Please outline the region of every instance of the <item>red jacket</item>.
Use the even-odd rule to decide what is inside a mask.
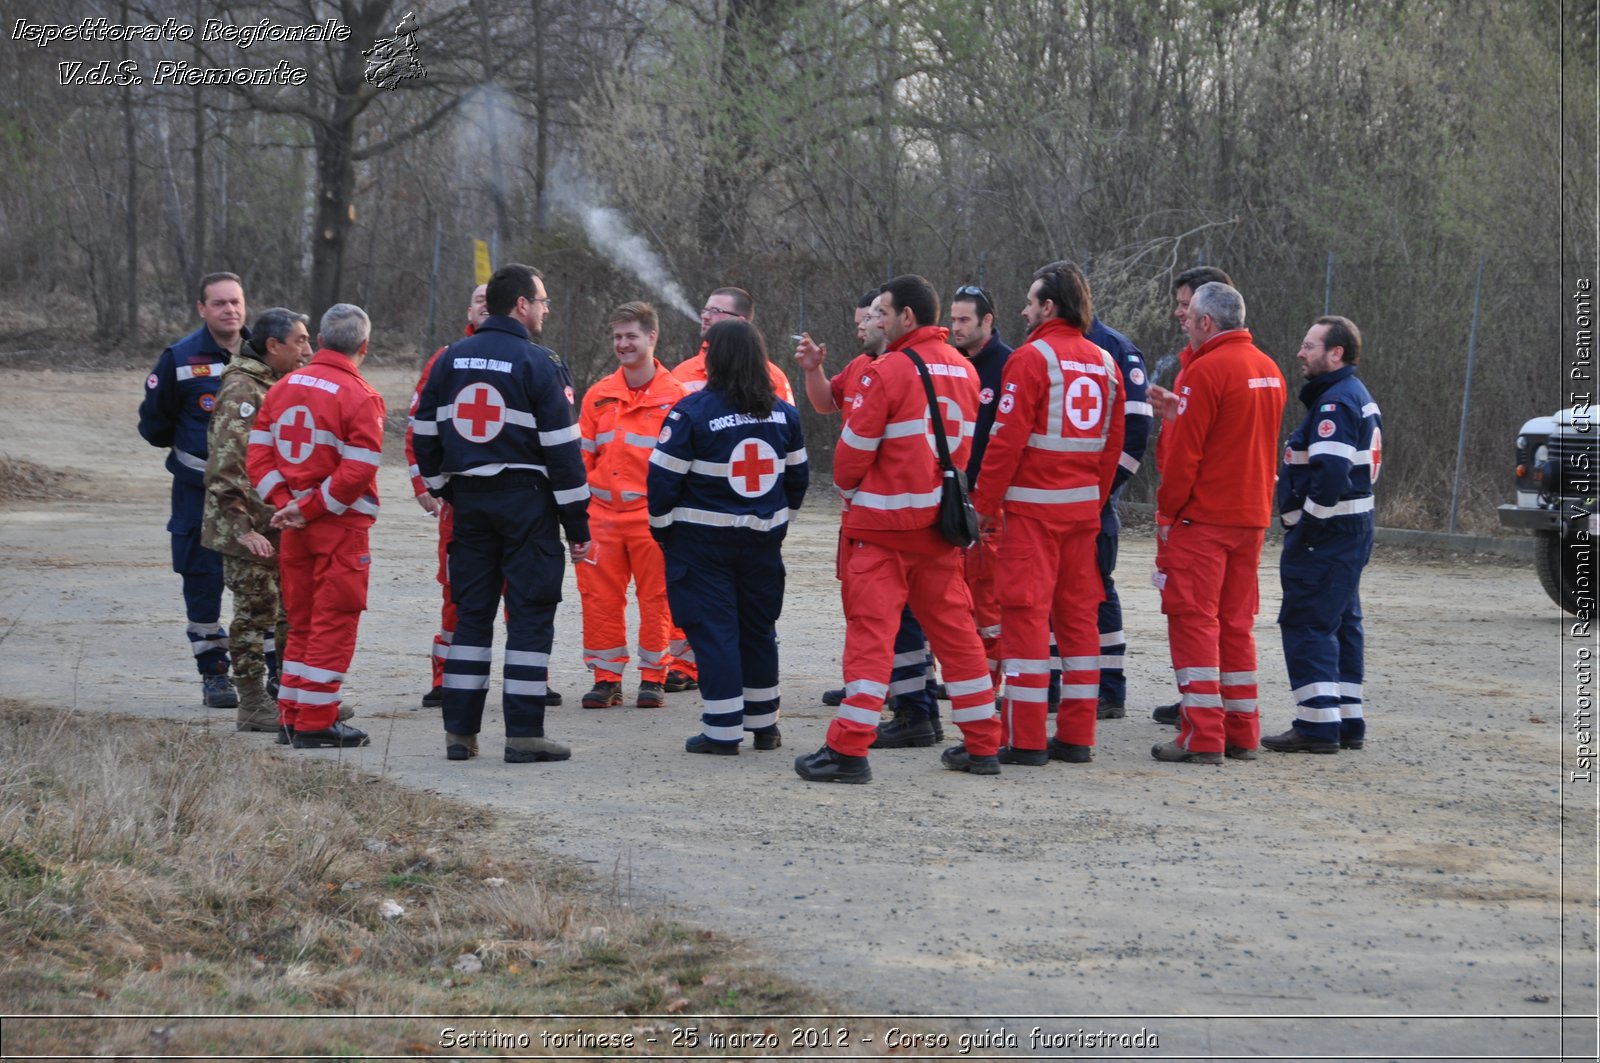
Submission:
[[[1270,358],[1254,346],[1249,330],[1237,329],[1218,334],[1196,350],[1176,383],[1179,405],[1177,417],[1165,424],[1163,444],[1158,450],[1161,480],[1157,495],[1158,519],[1164,522],[1183,520],[1227,526],[1266,527],[1270,522],[1278,453],[1277,442],[1287,393],[1283,374]]]
[[[282,378],[267,392],[251,434],[247,457],[248,472],[258,495],[276,510],[297,499],[306,522],[327,517],[370,526],[378,511],[376,479],[381,457],[385,410],[383,398],[361,376],[349,356],[321,348],[307,366]]]
[[[579,416],[582,452],[592,499],[601,506],[616,511],[638,511],[641,517],[646,515],[649,460],[669,411],[690,390],[658,361],[654,362],[657,372],[643,389],[631,389],[621,368],[593,385],[584,396]]]
[[[689,392],[702,390],[706,385],[708,378],[706,366],[706,344],[703,342],[697,354],[680,363],[672,369],[672,375],[682,382]],[[782,370],[769,360],[768,364],[769,376],[778,397],[793,405],[795,401],[792,385]]]
[[[973,498],[974,506],[983,514],[996,515],[1003,509],[1055,525],[1100,523],[1102,505],[1109,495],[1122,449],[1125,421],[1120,372],[1112,355],[1084,338],[1082,331],[1055,317],[1034,328],[1026,343],[1013,351],[1004,368],[994,424]]]
[[[927,325],[902,336],[893,349],[864,370],[834,457],[834,481],[850,505],[843,518],[845,532],[904,531],[934,527],[943,486],[924,385],[914,363],[901,352],[913,347],[929,368],[954,466],[964,468],[970,448],[978,407],[977,375],[970,362],[946,342],[947,329]]]

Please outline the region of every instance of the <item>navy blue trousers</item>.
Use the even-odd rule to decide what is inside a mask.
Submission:
[[[1359,595],[1360,575],[1371,555],[1374,533],[1371,519],[1354,527],[1332,527],[1322,523],[1296,525],[1287,532],[1280,562],[1280,580],[1283,596],[1278,618],[1288,674],[1296,703],[1295,729],[1322,741],[1363,740],[1365,730],[1362,688],[1364,675],[1364,627]]]
[[[171,495],[171,515],[168,526],[171,537],[172,568],[181,577],[187,622],[187,636],[198,672],[203,676],[227,673],[230,665],[228,632],[221,622],[222,597],[225,583],[221,555],[202,545],[201,537],[204,497],[204,488],[174,480]]]

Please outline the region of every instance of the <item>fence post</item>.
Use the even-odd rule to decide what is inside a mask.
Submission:
[[[1334,252],[1330,250],[1327,257],[1326,276],[1325,281],[1324,316],[1331,315],[1331,293],[1334,270]]]
[[[1472,318],[1470,327],[1465,386],[1463,391],[1454,480],[1451,498],[1448,526],[1448,533],[1456,533],[1466,439],[1468,415],[1481,307],[1482,284],[1484,265],[1484,252],[1480,250],[1477,273]]]
[[[436,221],[436,228],[431,270],[427,328],[428,336],[428,350],[435,350],[435,328],[439,266],[442,236],[442,218]]]

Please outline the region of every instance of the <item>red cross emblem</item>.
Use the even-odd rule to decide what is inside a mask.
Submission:
[[[505,422],[505,403],[500,393],[491,385],[479,382],[469,386],[457,394],[452,417],[452,423],[460,435],[471,442],[482,443],[492,440],[499,434]]]
[[[1074,427],[1080,430],[1089,430],[1098,425],[1101,419],[1103,403],[1099,389],[1091,379],[1086,377],[1078,377],[1067,387],[1066,398],[1067,416]]]
[[[948,447],[953,455],[961,444],[964,424],[963,412],[958,402],[949,396],[938,396],[942,422],[941,426],[944,430]],[[924,416],[924,437],[930,448],[937,456],[938,444],[933,432],[931,411]]]
[[[314,449],[316,427],[313,415],[307,406],[299,405],[290,408],[281,415],[273,426],[273,433],[277,450],[282,457],[290,463],[299,464],[308,459]]]
[[[776,452],[766,441],[759,439],[748,439],[739,444],[735,452],[734,460],[730,463],[728,480],[733,490],[743,497],[754,498],[762,496],[772,489],[778,478],[779,462]]]
[[[1370,483],[1375,485],[1380,476],[1382,460],[1382,437],[1380,428],[1374,427],[1370,448],[1371,452]]]

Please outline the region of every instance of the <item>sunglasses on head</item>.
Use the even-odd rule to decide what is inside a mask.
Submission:
[[[984,314],[993,314],[993,305],[991,297],[983,288],[973,285],[962,285],[955,290],[955,299],[973,299],[979,303],[979,313],[980,319]]]

